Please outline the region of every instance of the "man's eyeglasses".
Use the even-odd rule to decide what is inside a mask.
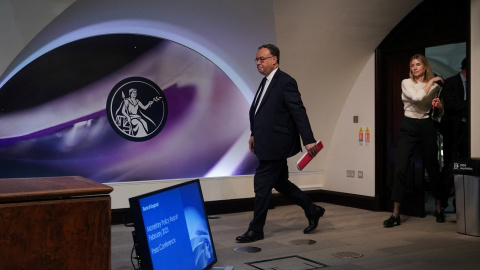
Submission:
[[[271,58],[275,56],[269,56],[271,57],[262,58],[264,57],[260,58],[255,58],[254,60],[256,64],[259,60],[262,64],[266,59]]]

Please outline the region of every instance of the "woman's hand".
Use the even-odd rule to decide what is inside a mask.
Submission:
[[[433,83],[438,83],[436,82],[441,81],[442,83],[444,82],[442,77],[438,76],[435,77],[430,80],[432,83],[433,86]]]
[[[432,101],[432,106],[433,106],[441,111],[443,110],[443,105],[438,97],[435,97]]]
[[[423,89],[427,95],[430,92],[431,88],[432,87],[434,83],[436,83],[440,81],[443,83],[444,82],[442,78],[443,77],[437,76],[433,78],[428,81],[426,85],[425,85]]]

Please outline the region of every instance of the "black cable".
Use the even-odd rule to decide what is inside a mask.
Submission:
[[[135,257],[133,256],[133,252],[135,249],[135,243],[132,248],[131,255],[131,262],[134,270],[136,270],[137,269],[134,264],[133,259],[137,257]]]

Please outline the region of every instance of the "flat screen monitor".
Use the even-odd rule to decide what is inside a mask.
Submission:
[[[186,270],[198,270],[210,269],[217,262],[217,258],[207,217],[205,212],[203,195],[201,190],[200,181],[197,179],[128,199],[133,217],[135,231],[134,236],[136,254],[141,270],[163,270],[167,269]]]

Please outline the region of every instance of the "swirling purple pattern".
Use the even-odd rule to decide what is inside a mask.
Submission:
[[[245,137],[249,135],[248,112],[249,104],[236,86],[217,66],[201,55],[179,44],[149,37],[127,34],[102,36],[88,40],[92,46],[97,45],[105,49],[96,51],[83,43],[81,47],[68,44],[40,57],[10,79],[0,90],[0,108],[7,108],[0,112],[2,127],[0,131],[0,178],[70,175],[79,175],[101,182],[110,182],[227,176],[253,173],[256,163],[255,157],[249,153]],[[169,105],[169,112],[166,125],[156,137],[144,142],[133,142],[123,139],[113,131],[105,115],[106,99],[113,86],[122,79],[130,76],[140,76],[152,80],[163,90]],[[56,57],[74,59],[77,63],[45,67],[44,63],[55,62]],[[117,50],[110,50],[112,41],[117,45]],[[48,68],[47,72],[40,72],[42,68]],[[106,58],[99,55],[110,54]],[[119,43],[119,35],[123,41]],[[124,46],[122,51],[118,46]]]

